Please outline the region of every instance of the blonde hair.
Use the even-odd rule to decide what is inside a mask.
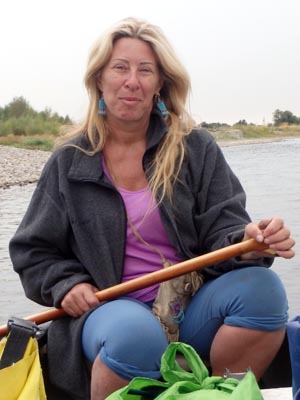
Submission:
[[[104,117],[98,115],[98,105],[100,94],[97,83],[103,69],[109,61],[115,41],[123,37],[127,37],[139,39],[149,44],[157,58],[159,70],[163,84],[160,95],[170,113],[166,119],[169,129],[158,149],[151,167],[152,173],[149,184],[154,197],[160,202],[165,195],[171,200],[173,183],[177,179],[184,157],[184,144],[183,138],[193,129],[194,121],[186,110],[185,105],[190,88],[190,79],[185,69],[177,57],[172,47],[160,28],[145,21],[134,18],[129,18],[122,20],[105,32],[95,44],[89,56],[85,79],[85,83],[90,99],[88,111],[85,119],[80,126],[74,127],[66,134],[58,140],[59,145],[64,144],[71,139],[84,133],[89,138],[93,151],[88,153],[92,155],[102,150],[105,144],[106,138],[110,132]]]

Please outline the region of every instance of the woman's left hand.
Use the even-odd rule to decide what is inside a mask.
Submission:
[[[292,249],[295,244],[295,240],[290,236],[290,230],[286,227],[282,218],[278,217],[274,217],[270,219],[265,219],[257,223],[252,222],[245,226],[245,231],[243,241],[253,238],[258,242],[262,242],[268,245],[270,249],[274,250],[274,255],[269,252],[263,251],[255,251],[243,254],[240,259],[246,260],[255,259],[261,257],[273,257],[276,255],[285,258],[289,259],[294,257],[295,253],[293,249]]]

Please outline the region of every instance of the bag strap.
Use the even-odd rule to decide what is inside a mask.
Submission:
[[[38,336],[39,329],[36,324],[30,321],[26,321],[18,318],[13,318],[8,321],[9,334],[2,354],[0,362],[0,370],[10,366],[23,358],[30,337],[34,337]]]
[[[187,381],[202,385],[203,381],[209,377],[209,372],[196,350],[190,345],[180,342],[171,342],[168,346],[162,356],[160,370],[163,378],[167,383],[173,384],[179,381]],[[182,357],[186,364],[185,366],[178,362],[178,358],[179,354]]]
[[[169,260],[168,261],[160,250],[153,246],[145,240],[142,237],[139,233],[136,228],[130,220],[130,219],[127,213],[127,220],[130,227],[133,233],[141,243],[142,243],[147,247],[160,256],[162,263],[162,264],[164,268],[171,266],[172,264]]]
[[[126,215],[128,223],[133,233],[141,243],[142,243],[147,247],[160,256],[162,263],[163,267],[165,268],[170,266],[173,264],[168,260],[167,260],[161,251],[152,245],[142,238],[142,237],[139,233],[134,225],[131,221],[127,212],[126,211]],[[115,179],[109,159],[105,158],[105,163],[108,170],[109,176],[109,177],[117,190],[118,190],[118,186]]]

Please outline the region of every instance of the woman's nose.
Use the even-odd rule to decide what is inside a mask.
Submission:
[[[134,90],[138,89],[140,85],[137,71],[132,70],[130,71],[129,72],[125,82],[125,86],[129,88],[130,90]]]

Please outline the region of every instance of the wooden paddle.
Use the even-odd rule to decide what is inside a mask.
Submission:
[[[257,250],[266,250],[273,254],[275,253],[265,244],[256,242],[253,238],[245,241],[232,245],[223,248],[182,262],[163,269],[152,272],[126,282],[121,283],[109,288],[104,289],[95,293],[97,297],[100,301],[105,301],[110,300],[149,286],[177,277],[193,271],[202,269],[208,266],[245,253]],[[54,320],[66,315],[63,309],[51,308],[38,314],[37,314],[26,317],[24,319],[34,322],[38,325],[49,321]],[[4,336],[8,333],[8,329],[6,325],[0,326],[0,337]]]

